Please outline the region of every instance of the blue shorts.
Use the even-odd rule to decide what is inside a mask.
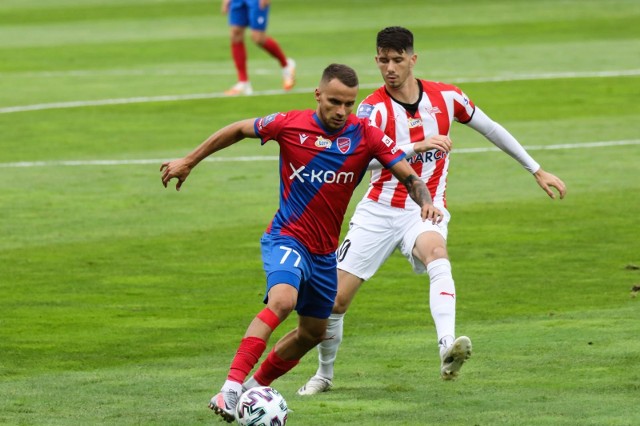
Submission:
[[[228,21],[230,26],[250,27],[253,30],[266,31],[268,14],[270,6],[260,10],[259,0],[232,0],[229,6]]]
[[[273,235],[265,233],[261,239],[262,257],[267,280],[265,303],[267,302],[269,290],[276,284],[289,284],[298,290],[296,309],[299,315],[325,319],[330,316],[337,293],[337,261],[335,253],[324,255],[316,255],[309,253],[307,249],[293,237],[278,235]]]

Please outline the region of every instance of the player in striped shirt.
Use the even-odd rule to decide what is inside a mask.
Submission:
[[[342,222],[352,194],[364,175],[371,160],[378,159],[404,185],[417,208],[414,212],[419,221],[426,220],[436,223],[443,219],[441,211],[433,205],[428,192],[393,140],[367,121],[351,114],[358,91],[358,80],[354,70],[344,65],[333,64],[326,68],[316,92],[317,109],[272,114],[265,117],[240,121],[227,126],[212,135],[186,157],[161,164],[162,180],[165,188],[171,179],[177,178],[176,190],[180,188],[192,169],[206,157],[245,138],[260,138],[263,144],[272,140],[280,145],[280,206],[261,240],[262,255],[267,279],[266,306],[251,322],[231,364],[228,376],[220,392],[211,399],[210,408],[228,422],[234,421],[237,401],[244,388],[267,385],[294,367],[303,355],[320,342],[326,333],[327,320],[333,307],[337,289],[336,254]],[[279,340],[254,374],[247,380],[248,375],[261,357],[273,331],[295,309],[299,315],[298,327]]]
[[[447,228],[450,216],[446,208],[446,188],[451,142],[448,136],[453,121],[465,124],[483,135],[503,151],[511,156],[533,175],[539,185],[552,198],[556,197],[551,188],[557,189],[560,198],[565,197],[565,185],[559,178],[543,170],[508,131],[491,119],[458,88],[452,85],[414,78],[413,71],[417,58],[413,49],[413,34],[403,27],[388,27],[378,33],[376,62],[384,80],[384,85],[364,99],[358,109],[358,116],[365,117],[396,141],[401,148],[411,147],[416,149],[406,149],[409,161],[428,189],[435,203],[445,214],[445,219],[437,224],[413,220],[415,208],[407,201],[407,192],[387,170],[373,170],[368,191],[358,205],[350,223],[350,228],[338,252],[338,293],[327,330],[326,340],[319,345],[319,367],[315,375],[297,392],[301,395],[312,395],[331,388],[337,351],[343,336],[343,317],[363,282],[373,276],[395,249],[399,249],[409,261],[416,273],[428,273],[430,282],[430,309],[435,325],[441,360],[440,372],[443,379],[448,380],[456,377],[462,365],[471,354],[471,340],[465,336],[455,338],[456,293],[446,246]]]

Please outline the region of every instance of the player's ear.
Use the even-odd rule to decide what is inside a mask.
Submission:
[[[315,98],[318,103],[320,102],[320,92],[319,88],[316,88],[315,91]]]

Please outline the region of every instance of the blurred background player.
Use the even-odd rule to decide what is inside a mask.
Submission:
[[[247,119],[230,124],[216,132],[184,158],[162,163],[162,182],[165,188],[171,179],[177,178],[176,190],[180,188],[194,167],[206,157],[246,138],[260,138],[263,144],[272,140],[280,146],[280,206],[261,240],[262,253],[267,282],[265,307],[253,318],[242,339],[220,392],[212,398],[209,407],[226,421],[233,422],[238,399],[244,388],[267,385],[293,368],[305,354],[322,340],[326,333],[327,320],[333,307],[337,289],[336,253],[343,219],[353,192],[362,178],[370,161],[376,157],[406,188],[417,209],[413,210],[419,221],[428,220],[436,223],[443,219],[441,211],[433,205],[428,192],[393,140],[367,121],[351,114],[358,92],[358,79],[354,70],[344,65],[333,64],[326,68],[315,92],[316,109],[275,113],[262,118]],[[298,314],[298,326],[278,341],[252,377],[245,380],[264,352],[271,334],[294,309]]]
[[[267,23],[271,0],[222,0],[222,12],[228,15],[228,20],[230,28],[231,53],[236,68],[238,81],[234,86],[224,93],[229,96],[238,95],[251,95],[253,90],[248,77],[247,64],[247,53],[244,39],[246,27],[250,27],[252,41],[267,52],[277,60],[282,68],[283,90],[291,90],[295,83],[295,75],[296,65],[293,59],[287,58],[277,42],[266,34]]]
[[[446,243],[450,215],[446,208],[445,192],[447,180],[451,142],[448,137],[451,124],[455,121],[465,124],[478,132],[517,161],[532,174],[539,186],[553,199],[555,195],[551,188],[558,190],[560,198],[565,197],[565,184],[557,177],[543,170],[510,133],[473,104],[459,88],[448,84],[416,79],[412,73],[418,56],[414,54],[412,33],[403,27],[387,27],[377,34],[377,52],[375,60],[385,84],[363,100],[357,111],[358,117],[367,117],[372,124],[380,128],[404,150],[406,144],[418,145],[417,141],[427,140],[433,150],[407,158],[428,189],[435,205],[445,214],[445,219],[437,224],[414,220],[413,206],[407,202],[406,192],[386,170],[373,170],[368,191],[358,205],[350,222],[350,228],[338,252],[338,295],[328,324],[326,338],[319,346],[319,367],[315,375],[297,391],[301,395],[311,395],[331,389],[337,351],[342,340],[344,315],[363,282],[373,276],[397,247],[408,260],[416,273],[428,273],[430,282],[429,298],[431,314],[435,325],[441,362],[440,373],[444,380],[454,379],[472,351],[471,340],[465,335],[455,339],[456,293]]]

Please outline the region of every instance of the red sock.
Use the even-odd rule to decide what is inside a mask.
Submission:
[[[247,59],[246,48],[244,42],[238,42],[236,43],[231,43],[231,49],[232,57],[234,61],[236,68],[239,82],[244,82],[248,81],[247,68]]]
[[[287,61],[286,57],[284,53],[277,42],[273,38],[267,37],[266,41],[261,47],[271,55],[277,59],[280,63],[281,67],[285,67],[287,65]]]
[[[273,349],[259,368],[254,375],[255,380],[262,385],[267,386],[271,384],[275,380],[283,375],[292,369],[298,364],[300,360],[283,360],[275,353],[275,349]]]
[[[247,337],[242,340],[238,349],[233,359],[227,379],[233,381],[240,383],[243,383],[246,378],[249,374],[262,355],[266,347],[266,342],[258,337]]]

